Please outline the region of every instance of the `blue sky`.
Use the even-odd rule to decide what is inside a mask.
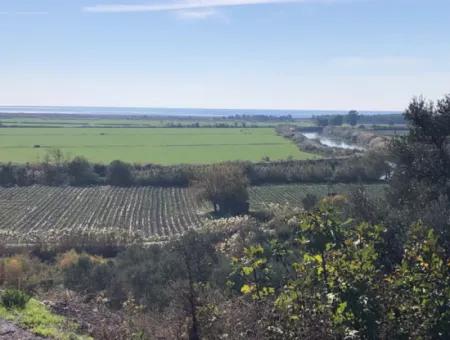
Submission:
[[[147,0],[0,0],[0,105],[73,105],[226,108],[322,109],[396,110],[404,108],[414,95],[423,95],[435,100],[450,91],[450,0]]]

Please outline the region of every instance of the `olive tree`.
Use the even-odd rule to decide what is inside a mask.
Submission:
[[[248,180],[246,175],[241,167],[237,165],[227,164],[221,164],[219,165],[213,165],[207,169],[201,178],[195,184],[198,190],[199,198],[211,202],[214,208],[214,213],[225,215],[236,215],[248,212],[249,207]]]

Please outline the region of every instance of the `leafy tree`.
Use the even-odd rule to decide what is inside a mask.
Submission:
[[[417,223],[410,228],[405,246],[404,256],[401,264],[384,280],[389,286],[384,288],[384,295],[386,310],[385,332],[389,337],[402,338],[433,339],[450,339],[450,310],[449,306],[450,296],[450,269],[445,251],[440,245],[439,238],[432,229],[425,227],[422,223]]]
[[[230,164],[212,165],[196,184],[199,194],[199,199],[210,201],[213,205],[215,213],[235,215],[246,213],[249,207],[248,180],[241,166]]]
[[[329,121],[329,124],[335,126],[341,126],[343,124],[344,120],[344,116],[342,115],[335,115],[331,117]]]
[[[316,116],[317,125],[321,127],[324,127],[329,125],[329,121],[328,117],[324,117],[318,116],[317,118]]]
[[[449,202],[450,194],[450,150],[449,146],[450,126],[450,95],[436,103],[428,102],[421,98],[414,99],[409,106],[404,115],[409,127],[409,135],[397,138],[391,143],[390,150],[395,167],[390,184],[389,201],[396,210],[392,212],[398,216],[396,221],[405,228],[414,222],[427,216],[430,211],[440,211],[445,213],[436,214],[434,218],[428,218],[431,227],[435,229],[450,255],[450,206]],[[436,219],[437,215],[443,218]]]
[[[107,173],[107,179],[108,183],[114,186],[129,186],[133,184],[134,180],[131,170],[130,165],[126,163],[119,160],[116,160],[111,162],[108,168]]]
[[[355,224],[340,221],[336,215],[329,211],[312,212],[299,215],[299,227],[294,227],[295,243],[280,247],[280,240],[275,239],[270,244],[271,251],[264,251],[260,245],[252,245],[247,248],[241,258],[235,261],[235,267],[242,272],[241,293],[250,294],[258,300],[272,300],[276,311],[273,320],[267,320],[270,328],[280,328],[284,338],[343,338],[358,335],[363,338],[376,339],[380,332],[379,321],[383,316],[383,306],[380,297],[379,285],[382,280],[382,269],[378,261],[378,249],[382,240],[384,228],[363,223]],[[272,286],[269,279],[275,275],[276,262],[285,263],[285,274],[282,284]],[[321,324],[323,329],[315,329],[314,324]]]
[[[93,184],[97,182],[97,176],[88,160],[83,157],[76,157],[71,161],[69,162],[67,167],[68,169],[68,173],[70,177],[70,181],[72,185],[81,185],[79,186]]]
[[[0,165],[0,186],[9,186],[15,184],[14,171],[12,164],[10,163],[8,164]]]
[[[352,111],[349,111],[345,118],[346,123],[347,123],[352,126],[356,126],[359,120],[360,115],[359,115],[358,111],[354,110],[350,110]]]

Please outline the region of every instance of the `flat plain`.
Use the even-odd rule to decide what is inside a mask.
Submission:
[[[86,128],[57,127],[53,128],[36,127],[32,128],[25,128],[1,127],[0,132],[0,162],[32,163],[42,161],[49,149],[59,148],[69,158],[76,156],[83,156],[93,162],[108,163],[116,159],[134,163],[178,164],[182,163],[191,164],[201,164],[235,160],[259,161],[267,157],[272,160],[295,159],[310,159],[316,156],[300,151],[292,142],[276,134],[274,128],[100,128],[96,127]]]

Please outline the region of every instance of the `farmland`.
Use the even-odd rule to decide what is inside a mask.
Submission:
[[[301,151],[291,142],[277,135],[273,128],[94,128],[16,128],[2,127],[0,131],[0,162],[14,162],[21,163],[42,161],[49,149],[59,148],[67,157],[83,156],[93,162],[108,163],[115,159],[136,163],[179,164],[183,163],[192,164],[197,163],[202,164],[233,160],[240,160],[259,161],[264,157],[276,160],[291,158],[296,159],[310,159],[316,156]]]
[[[4,240],[12,242],[32,242],[42,238],[48,241],[56,240],[68,233],[119,231],[140,236],[145,239],[156,237],[166,237],[179,234],[190,228],[202,226],[211,207],[196,200],[193,191],[187,188],[177,188],[143,187],[123,188],[104,186],[86,188],[33,186],[20,188],[16,187],[0,189],[0,209],[2,213],[0,221],[0,231]],[[309,192],[322,197],[330,192],[347,192],[350,187],[343,185],[328,186],[324,185],[274,185],[250,188],[251,209],[261,208],[264,203],[288,203],[292,205],[301,205],[301,199]],[[382,192],[384,185],[371,185],[367,187],[369,192],[375,194]]]
[[[308,194],[313,194],[320,198],[332,193],[346,194],[355,188],[357,185],[339,184],[330,185],[324,184],[290,184],[286,185],[275,185],[255,186],[250,188],[250,202],[253,209],[261,208],[264,204],[269,203],[287,204],[301,206],[303,198]],[[370,185],[363,185],[369,195],[373,197],[378,197],[382,195],[386,187],[384,184],[374,184]]]
[[[240,119],[233,117],[214,117],[176,116],[172,117],[164,116],[119,116],[85,115],[45,114],[33,115],[11,114],[4,114],[0,113],[0,121],[3,127],[37,128],[35,127],[66,128],[76,127],[83,128],[158,128],[165,127],[187,127],[191,126],[202,127],[219,127],[225,125],[228,127],[273,127],[284,121],[255,119]],[[293,125],[306,127],[315,125],[311,119],[297,119],[289,122]]]
[[[141,235],[145,237],[154,235],[165,236],[177,234],[191,227],[200,226],[200,206],[188,189],[178,188],[169,188],[165,189],[153,187],[127,188],[106,187],[80,188],[69,187],[65,188],[34,186],[23,188],[0,189],[0,209],[2,213],[0,227],[4,232],[11,231],[14,237],[26,232],[28,240],[46,234],[47,239],[52,239],[72,230],[87,231],[120,230]]]

